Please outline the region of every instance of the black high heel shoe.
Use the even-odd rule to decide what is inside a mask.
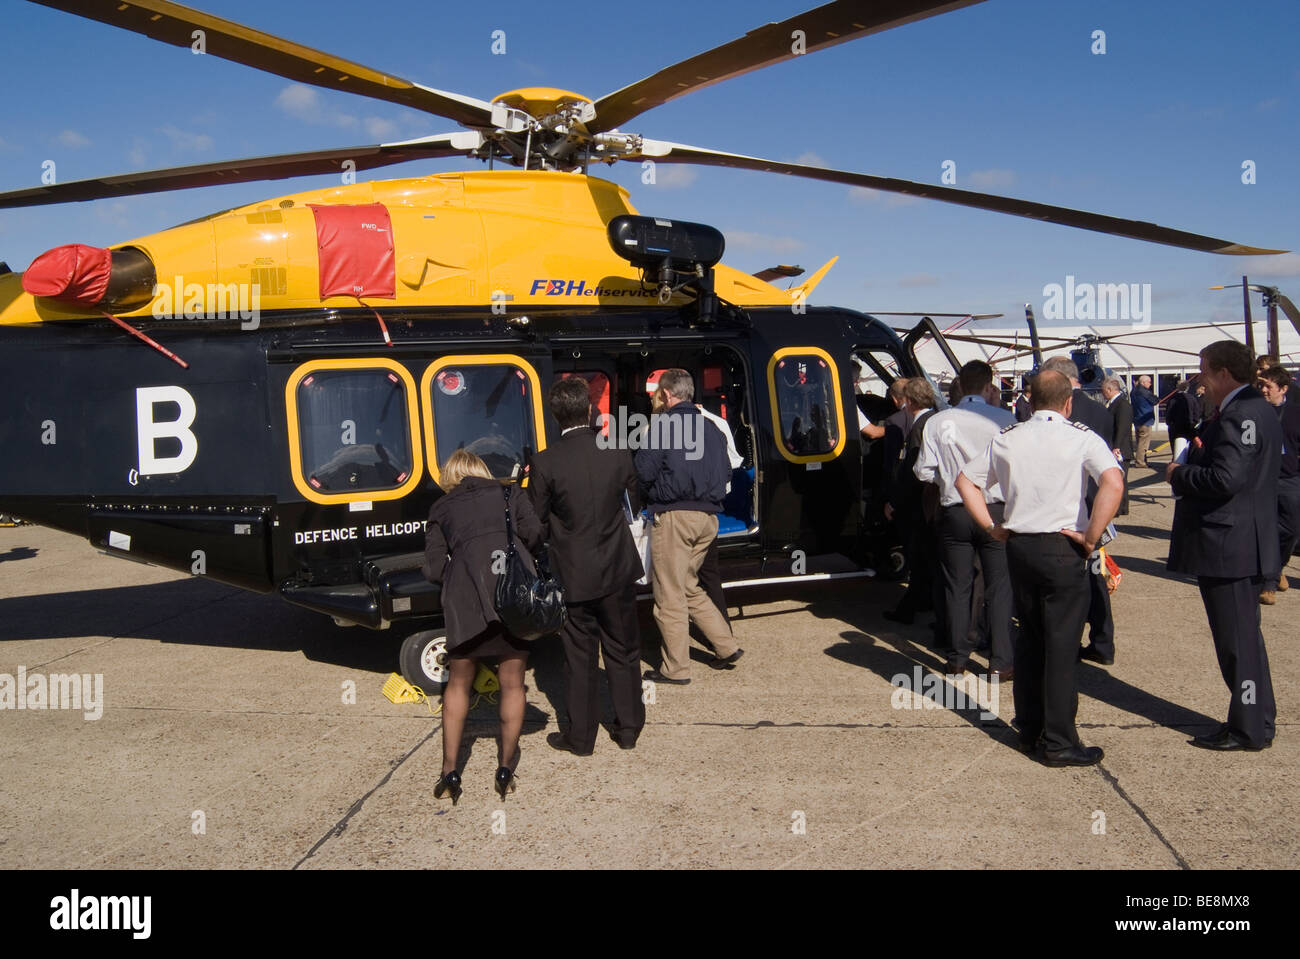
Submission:
[[[504,800],[508,792],[514,792],[516,789],[515,771],[507,767],[503,766],[498,768],[495,778],[495,788],[500,797]]]
[[[503,801],[508,792],[514,792],[516,788],[516,781],[514,767],[518,765],[521,755],[521,750],[517,747],[514,757],[513,767],[500,766],[495,774],[495,789]]]
[[[461,777],[457,769],[442,775],[434,788],[434,798],[442,799],[449,791],[454,807],[462,794]]]

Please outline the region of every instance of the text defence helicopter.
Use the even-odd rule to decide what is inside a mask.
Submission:
[[[896,375],[924,375],[914,351],[929,336],[954,360],[930,317],[901,337],[881,320],[855,311],[805,305],[833,260],[801,285],[784,291],[768,282],[793,270],[748,274],[720,264],[724,238],[710,227],[638,216],[621,187],[587,174],[592,162],[685,163],[759,170],[935,199],[1193,250],[1232,254],[1278,253],[1131,220],[926,184],[743,156],[620,133],[616,128],[659,104],[733,76],[983,0],[837,1],[761,28],[596,100],[556,89],[516,89],[489,102],[425,87],[171,2],[37,2],[188,48],[201,32],[209,54],[305,83],[400,104],[457,121],[465,130],[398,143],[276,156],[47,185],[0,194],[0,209],[379,167],[417,159],[464,156],[515,167],[336,186],[238,207],[106,249],[64,246],[39,256],[22,275],[0,267],[0,341],[6,361],[4,414],[0,421],[0,511],[86,537],[102,550],[283,597],[342,622],[377,628],[439,615],[439,591],[420,576],[425,518],[439,490],[439,467],[456,448],[472,449],[504,480],[521,479],[529,457],[558,433],[544,402],[549,383],[571,373],[588,377],[600,413],[648,412],[647,388],[663,368],[683,367],[694,375],[699,400],[729,421],[743,457],[720,523],[720,556],[730,578],[751,583],[785,577],[796,549],[807,555],[806,578],[860,574],[883,547],[872,475],[856,427],[854,380],[864,367],[885,384]],[[403,673],[428,689],[440,678],[435,630],[403,648]]]

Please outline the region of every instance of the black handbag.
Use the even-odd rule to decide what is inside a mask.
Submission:
[[[540,557],[536,560],[536,571],[530,568],[524,557],[516,547],[509,505],[510,487],[503,487],[507,541],[507,548],[504,571],[499,574],[494,597],[494,606],[501,621],[510,634],[521,640],[530,641],[559,631],[567,619],[567,610],[563,590]]]

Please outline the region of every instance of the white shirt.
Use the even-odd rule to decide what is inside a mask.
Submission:
[[[726,442],[728,459],[732,470],[739,468],[743,464],[743,459],[738,453],[731,430],[727,422],[719,416],[710,412],[702,406],[696,406],[705,418],[714,423],[722,433]]]
[[[955,485],[957,476],[969,462],[985,457],[992,440],[1003,429],[1018,422],[1013,413],[990,405],[981,396],[969,395],[962,398],[957,406],[934,414],[925,426],[923,447],[914,468],[914,475],[923,482],[936,482],[940,487],[940,501],[943,506],[960,505],[962,501]],[[986,503],[1004,502],[1004,494],[995,480],[984,490]]]
[[[724,419],[710,412],[701,405],[696,404],[697,408],[705,418],[716,425],[724,437],[726,444],[729,463],[732,470],[739,468],[743,464],[743,459],[738,453],[730,427]],[[725,485],[725,493],[730,493],[732,484],[729,480]]]
[[[1081,424],[1075,424],[1056,411],[1036,411],[1029,420],[1006,428],[994,437],[986,455],[967,464],[961,472],[983,490],[997,482],[1003,492],[1006,506],[1002,526],[1015,533],[1050,533],[1069,528],[1086,531],[1089,516],[1086,501],[1088,479],[1098,480],[1107,469],[1119,469],[1112,451],[1096,433]]]

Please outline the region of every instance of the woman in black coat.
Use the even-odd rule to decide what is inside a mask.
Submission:
[[[507,544],[505,512],[507,488],[516,546],[531,567],[533,551],[541,546],[543,531],[527,496],[516,486],[505,486],[493,477],[481,459],[469,451],[457,450],[445,465],[439,482],[448,493],[433,504],[428,518],[424,574],[431,582],[442,584],[441,600],[446,626],[450,677],[443,696],[443,773],[434,791],[438,799],[449,792],[454,804],[462,792],[458,755],[469,706],[469,696],[479,661],[497,660],[500,685],[499,765],[495,787],[502,797],[515,788],[514,771],[519,760],[519,741],[525,709],[524,677],[529,645],[507,633],[494,610],[495,589]]]

